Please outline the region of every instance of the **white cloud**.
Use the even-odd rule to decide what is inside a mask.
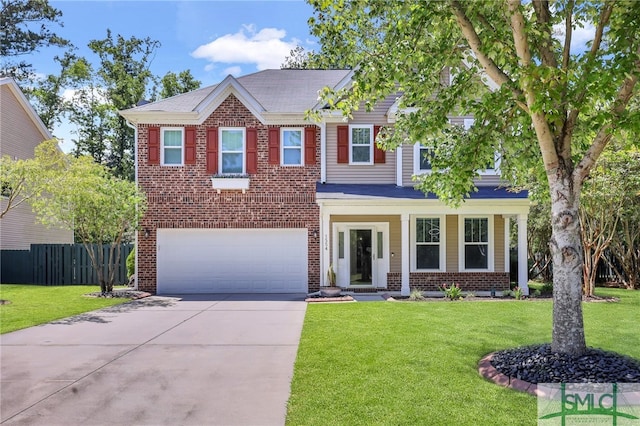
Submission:
[[[236,33],[224,35],[207,44],[199,46],[191,54],[192,58],[205,59],[213,63],[236,64],[255,64],[258,70],[279,68],[286,58],[299,42],[296,38],[286,42],[286,30],[271,28],[265,28],[256,32],[255,24],[245,25]],[[238,67],[231,67],[232,71]]]
[[[586,43],[593,40],[595,33],[595,28],[592,24],[588,23],[583,27],[576,26],[573,30],[571,37],[571,43],[570,52],[577,54],[588,50]],[[563,23],[554,26],[554,32],[557,38],[563,45],[565,41],[565,24]]]
[[[232,74],[230,75],[236,76],[240,75],[242,71],[242,68],[239,66],[234,66],[227,68],[224,70],[224,74],[227,75]]]

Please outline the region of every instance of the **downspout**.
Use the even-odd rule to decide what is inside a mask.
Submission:
[[[138,148],[137,150],[138,142],[138,130],[137,126],[132,125],[128,120],[125,120],[126,125],[134,130],[134,180],[137,188],[138,184]],[[138,233],[136,230],[135,234],[134,249],[135,249],[134,268],[134,273],[135,277],[134,284],[134,289],[138,291],[138,281],[137,277],[138,267],[138,257],[139,253],[138,246]]]

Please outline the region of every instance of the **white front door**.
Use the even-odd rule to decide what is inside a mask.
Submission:
[[[367,287],[386,288],[387,274],[389,268],[388,251],[388,223],[361,223],[357,224],[337,223],[334,226],[334,262],[338,285],[344,288]]]

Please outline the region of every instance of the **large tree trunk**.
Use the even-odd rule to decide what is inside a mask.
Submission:
[[[552,213],[552,235],[550,243],[553,260],[554,275],[553,284],[553,318],[552,347],[553,351],[572,354],[582,354],[586,349],[583,320],[582,305],[583,252],[580,228],[579,211],[580,188],[575,188],[570,178],[550,177],[549,181],[552,199],[551,207]]]

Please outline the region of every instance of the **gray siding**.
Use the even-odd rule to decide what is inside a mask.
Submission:
[[[33,157],[35,147],[45,139],[29,114],[5,83],[0,88],[0,155],[8,155],[14,158],[26,159]],[[35,215],[28,204],[24,203],[10,211],[1,219],[0,228],[0,249],[9,250],[24,250],[29,249],[30,244],[51,243],[73,243],[73,232],[56,228],[48,228],[36,222]],[[4,209],[6,202],[6,197],[0,197],[0,208]]]

